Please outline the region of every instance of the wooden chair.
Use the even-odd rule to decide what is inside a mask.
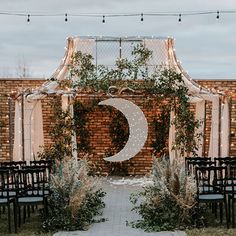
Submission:
[[[227,228],[229,227],[228,213],[227,204],[227,200],[225,191],[224,186],[224,179],[226,175],[227,177],[227,168],[225,167],[206,166],[202,166],[200,167],[196,167],[196,172],[197,194],[197,200],[199,204],[202,203],[206,203],[215,206],[219,203],[220,207],[220,220],[222,224],[223,218],[223,203],[225,207],[225,214],[226,218]],[[217,217],[217,207],[215,207],[215,213]]]
[[[25,222],[26,216],[26,207],[29,206],[34,206],[43,205],[45,211],[46,211],[47,205],[47,201],[45,193],[45,172],[46,174],[45,168],[24,168],[26,169],[19,170],[18,173],[18,191],[16,199],[16,204],[18,212],[19,227],[21,224],[21,209],[22,205],[24,207],[23,218],[23,222]],[[28,214],[29,216],[29,211]]]
[[[195,174],[195,172],[192,164],[198,161],[211,161],[211,157],[185,157],[185,167],[186,173],[191,174]]]
[[[7,208],[8,222],[8,232],[11,233],[11,203],[13,203],[14,222],[15,229],[15,233],[17,233],[17,227],[16,210],[15,199],[16,195],[14,191],[13,193],[13,186],[11,182],[13,173],[8,169],[4,169],[0,168],[0,205],[5,207]]]
[[[22,166],[26,166],[26,161],[11,161],[9,162],[3,162],[1,163],[1,167],[11,167],[22,168]]]

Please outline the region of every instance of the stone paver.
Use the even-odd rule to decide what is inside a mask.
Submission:
[[[133,228],[126,225],[126,223],[138,219],[138,215],[134,212],[131,212],[132,205],[129,200],[130,194],[140,189],[140,186],[134,186],[125,184],[121,185],[117,185],[111,184],[109,180],[103,180],[103,187],[107,194],[105,198],[106,207],[103,212],[103,217],[108,219],[108,221],[100,223],[96,223],[91,226],[88,231],[81,231],[59,232],[54,234],[54,236],[107,236],[186,236],[186,233],[182,231],[171,232],[167,231],[163,232],[158,232],[147,233],[142,230]]]

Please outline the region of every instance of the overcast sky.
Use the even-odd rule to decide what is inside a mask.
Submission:
[[[140,17],[119,17],[106,19],[106,23],[102,25],[102,18],[74,17],[68,17],[68,22],[64,22],[64,17],[31,17],[30,23],[27,23],[26,17],[0,15],[0,76],[15,76],[16,74],[18,65],[24,62],[30,70],[30,74],[34,77],[49,77],[55,70],[64,54],[64,49],[66,45],[66,38],[69,36],[85,36],[89,35],[118,36],[170,36],[175,38],[175,46],[178,59],[181,61],[183,66],[194,79],[236,79],[236,14],[220,14],[220,19],[216,20],[216,15],[202,15],[182,17],[182,22],[178,23],[178,17],[149,17],[144,15],[144,21],[140,22]],[[49,0],[45,1],[21,0],[0,0],[0,11],[14,11],[28,13],[77,13],[120,13],[163,12],[205,11],[230,10],[236,10],[236,0],[230,0],[146,0],[69,0],[63,1]]]

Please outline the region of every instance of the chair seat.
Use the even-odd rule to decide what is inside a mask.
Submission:
[[[201,200],[207,200],[205,201],[210,200],[208,201],[213,200],[222,200],[224,199],[224,195],[222,194],[199,194],[198,199]]]
[[[41,190],[38,191],[36,190],[32,191],[27,191],[27,194],[30,195],[39,195],[43,196],[43,191]],[[49,195],[49,190],[44,190],[44,195]]]
[[[0,198],[0,204],[7,203],[8,202],[7,198]]]
[[[214,188],[211,186],[201,186],[200,188],[199,186],[199,190],[200,194],[202,192],[210,192],[214,191]]]
[[[39,202],[43,202],[44,198],[43,200],[43,197],[20,197],[19,199],[18,197],[18,202],[21,203],[30,203]]]
[[[13,191],[9,191],[9,196],[12,197],[12,196],[16,196],[16,191],[12,190]],[[4,197],[7,196],[7,192],[3,192],[3,195]]]

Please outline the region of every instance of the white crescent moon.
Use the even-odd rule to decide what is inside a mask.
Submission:
[[[112,162],[119,162],[131,159],[133,157],[142,149],[146,141],[148,134],[148,124],[145,116],[141,109],[136,105],[130,101],[120,98],[112,98],[100,102],[99,105],[108,105],[112,106],[122,112],[126,118],[128,122],[129,128],[129,138],[126,144],[122,150],[116,154],[112,156],[104,158],[104,160]]]

